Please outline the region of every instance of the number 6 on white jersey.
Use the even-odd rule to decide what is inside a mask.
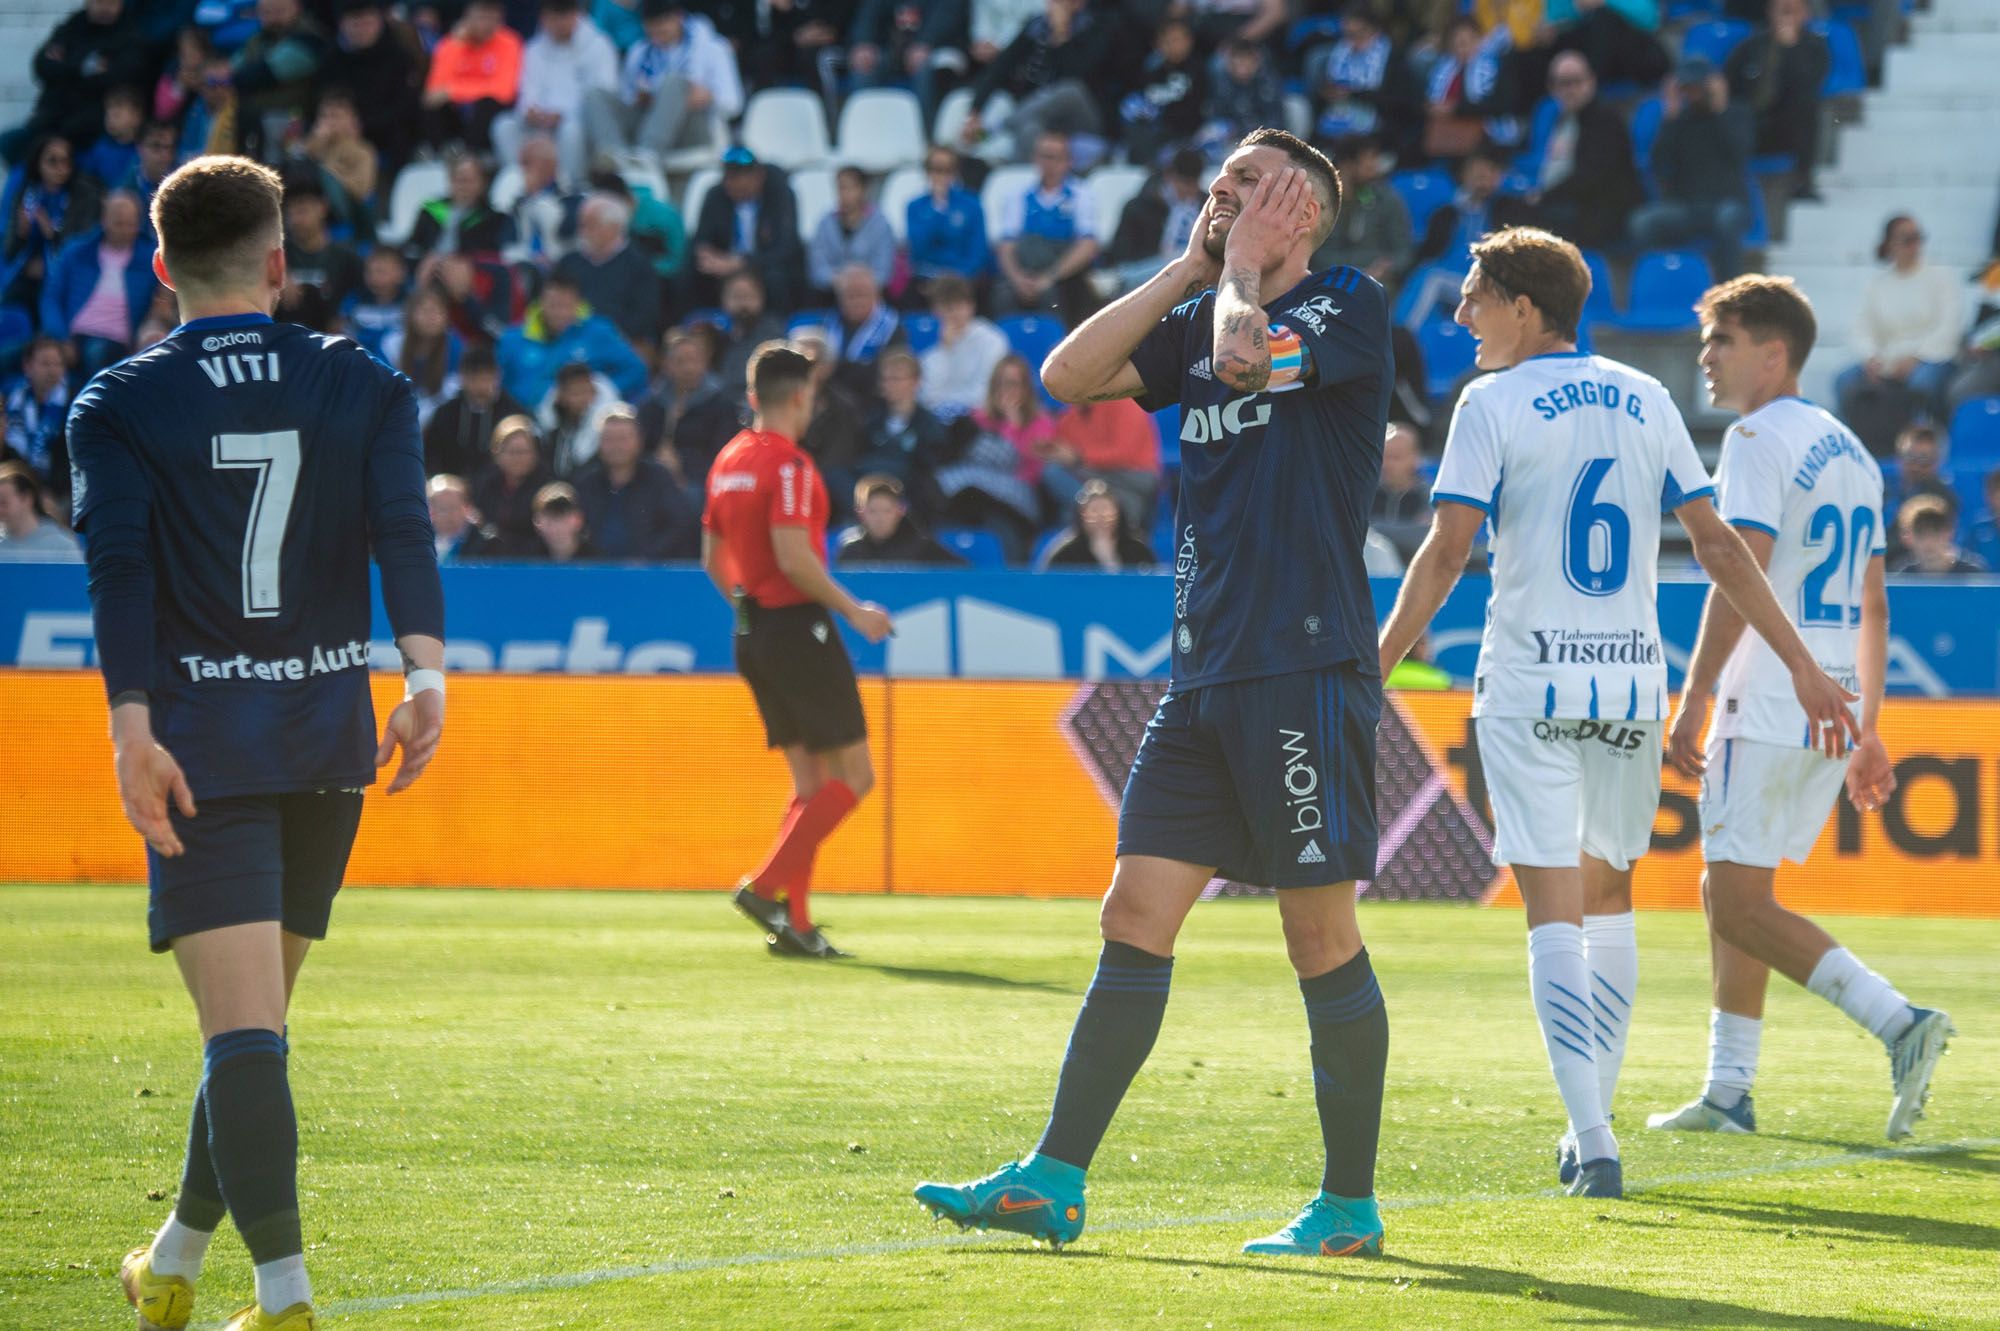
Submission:
[[[255,469],[259,475],[251,502],[242,555],[242,607],[246,618],[276,617],[281,609],[280,571],[282,546],[300,468],[300,434],[295,430],[250,434],[221,434],[214,437],[212,465],[217,469]]]

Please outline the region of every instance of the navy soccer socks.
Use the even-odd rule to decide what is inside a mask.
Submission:
[[[208,1040],[205,1053],[205,1099],[209,1126],[209,1153],[220,1192],[255,1264],[259,1304],[274,1315],[311,1298],[304,1271],[296,1180],[298,1137],[294,1107],[288,1081],[286,1041],[277,1031],[255,1028],[226,1031]]]
[[[1107,941],[1075,1024],[1062,1067],[1051,1117],[1035,1153],[1086,1170],[1128,1087],[1150,1053],[1159,1032],[1169,992],[1173,961],[1117,941]]]
[[[1362,1199],[1373,1195],[1388,1042],[1388,1021],[1380,990],[1365,949],[1332,971],[1298,981],[1308,1015],[1316,1102],[1326,1151],[1323,1192],[1345,1199]]]

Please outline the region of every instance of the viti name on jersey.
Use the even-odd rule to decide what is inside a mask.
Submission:
[[[1270,403],[1257,401],[1259,394],[1253,394],[1223,403],[1189,409],[1184,415],[1180,437],[1182,443],[1205,444],[1241,434],[1245,429],[1262,427],[1269,423],[1271,412]],[[1255,409],[1246,414],[1245,409],[1255,403]]]
[[[197,358],[197,363],[214,386],[219,388],[252,382],[279,382],[281,377],[280,359],[277,352],[266,352]],[[216,342],[222,339],[212,338],[207,342]]]

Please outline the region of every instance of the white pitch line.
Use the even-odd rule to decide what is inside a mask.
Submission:
[[[980,1243],[987,1235],[956,1233],[929,1237],[784,1252],[748,1253],[689,1258],[495,1282],[478,1286],[338,1300],[323,1306],[322,1314],[348,1316],[444,1302],[477,1300],[513,1294],[540,1294],[628,1280],[776,1263],[793,1263],[909,1253]],[[2000,1137],[1942,1143],[1866,1149],[1730,1169],[1667,1175],[1628,1190],[1629,1197],[1668,1187],[1717,1183],[1753,1177],[2000,1147]],[[1093,1233],[1127,1233],[1290,1219],[1292,1211],[1169,1217],[1092,1225]],[[1560,1188],[1521,1193],[1471,1193],[1440,1197],[1392,1198],[1382,1203],[1383,1209],[1400,1211],[1562,1196]]]

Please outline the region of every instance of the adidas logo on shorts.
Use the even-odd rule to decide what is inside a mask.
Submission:
[[[1321,848],[1317,845],[1317,840],[1313,838],[1297,856],[1297,864],[1322,864],[1326,862],[1326,856]]]

